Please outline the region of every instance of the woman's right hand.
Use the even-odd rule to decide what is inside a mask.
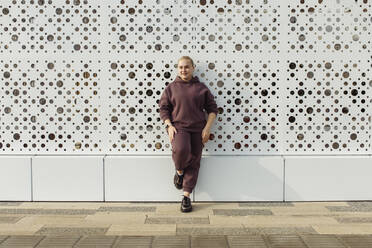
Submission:
[[[168,127],[168,133],[170,142],[172,142],[173,138],[174,138],[174,134],[178,132],[177,131],[175,127],[171,125]]]

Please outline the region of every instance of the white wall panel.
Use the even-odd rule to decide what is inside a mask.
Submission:
[[[353,200],[372,200],[372,195],[371,190],[372,186],[372,182],[370,177],[372,173],[372,156],[324,156],[320,157],[298,156],[285,156],[285,201],[321,201],[338,200],[342,201]]]
[[[103,201],[103,156],[36,156],[32,158],[32,164],[33,200],[36,201]]]
[[[17,157],[13,156],[0,156],[0,201],[31,201],[31,191],[32,193],[31,184],[31,157],[26,156],[22,156]]]
[[[195,200],[198,201],[283,201],[283,159],[279,156],[207,156],[202,158],[202,164],[200,169],[198,182],[195,191]]]
[[[175,168],[171,157],[165,156],[105,156],[105,201],[181,201],[183,192],[184,191],[176,189],[173,183],[173,177],[175,173]]]

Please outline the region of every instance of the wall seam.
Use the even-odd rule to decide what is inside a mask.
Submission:
[[[30,157],[30,168],[31,184],[30,190],[31,192],[31,203],[33,200],[33,157]],[[36,155],[37,154],[33,155],[36,156]]]
[[[285,181],[286,177],[285,168],[286,163],[285,163],[286,161],[284,155],[283,157],[283,202],[286,202],[285,194],[286,184],[285,186],[286,179]]]
[[[106,201],[105,196],[105,192],[106,194],[105,189],[105,161],[107,154],[105,154],[102,161],[103,163],[103,202],[104,202]]]

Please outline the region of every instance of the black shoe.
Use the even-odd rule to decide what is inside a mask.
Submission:
[[[182,189],[183,181],[183,175],[178,175],[178,174],[176,171],[174,178],[174,184],[177,189]]]
[[[188,197],[184,196],[181,203],[181,211],[184,212],[191,212],[192,210],[191,199]]]

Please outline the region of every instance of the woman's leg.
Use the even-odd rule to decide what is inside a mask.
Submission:
[[[203,148],[204,146],[202,142],[201,132],[196,132],[198,133],[190,133],[191,153],[190,159],[187,162],[187,164],[184,170],[183,187],[184,192],[186,192],[191,193],[195,187],[197,180],[200,166],[200,162]]]
[[[173,139],[171,143],[172,145],[172,158],[174,162],[176,170],[184,170],[188,163],[192,158],[191,157],[191,150],[190,133],[187,132],[182,130],[178,130]]]

